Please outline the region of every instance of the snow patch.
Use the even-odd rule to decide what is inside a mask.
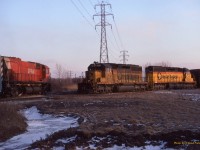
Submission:
[[[78,121],[77,123],[78,118],[67,117],[62,115],[58,116],[51,115],[47,114],[40,114],[38,109],[35,106],[30,108],[22,110],[21,112],[27,119],[27,125],[28,123],[27,131],[24,133],[14,137],[4,142],[0,143],[0,148],[3,149],[13,149],[17,150],[26,149],[29,145],[37,140],[39,140],[45,138],[46,136],[58,131],[61,130],[67,129],[71,127],[77,127],[78,125]]]
[[[164,142],[160,142],[160,145],[156,146],[151,145],[150,144],[152,142],[148,141],[144,143],[148,144],[150,145],[147,145],[142,147],[138,147],[134,146],[135,147],[128,147],[124,145],[126,144],[122,144],[121,146],[114,145],[113,147],[108,148],[104,148],[104,150],[162,150],[160,149],[167,150],[176,150],[172,148],[164,148],[164,147],[166,143]],[[99,148],[94,145],[96,144],[91,144],[87,147],[82,147],[84,146],[78,147],[76,147],[76,150],[92,149],[96,149]],[[181,148],[180,150],[182,150]]]
[[[156,142],[157,141],[147,141],[145,142],[145,146],[138,147],[136,146],[130,147],[123,144],[121,146],[115,145],[111,146],[113,147],[106,148],[102,148],[102,146],[96,146],[102,141],[108,139],[107,143],[108,141],[108,144],[110,139],[111,141],[111,137],[112,136],[108,135],[105,137],[101,137],[95,136],[89,141],[88,142],[88,146],[78,146],[74,149],[79,150],[92,149],[96,149],[113,150],[162,150],[176,150],[173,148],[165,148],[166,142],[162,141]],[[65,144],[71,142],[73,142],[77,137],[78,136],[74,136],[64,140],[59,140],[56,142],[61,142]],[[52,149],[59,150],[64,150],[64,147],[62,146],[57,146],[59,147],[55,147]],[[152,145],[152,142],[155,143],[155,142],[158,144],[156,145]],[[179,150],[185,150],[181,148],[180,148]],[[199,140],[195,140],[193,141],[197,141]]]
[[[60,142],[65,144],[68,143],[75,141],[75,140],[77,136],[78,135],[65,139],[60,139],[55,142],[58,143]]]
[[[200,94],[183,94],[183,96],[187,96],[188,97],[193,101],[200,101]]]
[[[167,91],[163,90],[165,91],[159,90],[161,91],[154,91],[154,93],[159,94],[175,94],[171,91]]]

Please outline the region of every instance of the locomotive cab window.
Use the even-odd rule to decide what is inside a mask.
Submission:
[[[36,69],[40,69],[40,67],[41,65],[37,63],[36,64]]]
[[[106,68],[106,72],[111,72],[113,70],[110,68]]]

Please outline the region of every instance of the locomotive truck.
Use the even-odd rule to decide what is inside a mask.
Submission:
[[[0,56],[0,95],[3,96],[8,95],[12,96],[16,96],[22,94],[42,94],[48,92],[50,89],[50,85],[49,81],[50,77],[49,67],[45,65],[39,63],[33,62],[29,62],[23,61],[19,58],[13,57]]]
[[[137,91],[151,90],[164,89],[175,89],[194,88],[196,85],[196,83],[192,77],[190,72],[187,68],[170,67],[154,66],[150,66],[146,67],[145,72],[146,77],[142,78],[142,67],[138,65],[126,64],[103,63],[99,63],[95,62],[95,63],[89,65],[88,69],[86,72],[86,76],[82,83],[78,83],[78,91],[81,93],[99,93],[114,92]]]

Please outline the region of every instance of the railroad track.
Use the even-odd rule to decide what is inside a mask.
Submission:
[[[25,96],[12,97],[0,98],[0,102],[20,102],[18,103],[23,102],[28,102],[39,101],[43,101],[51,98],[49,97],[51,96],[43,95],[23,95]]]

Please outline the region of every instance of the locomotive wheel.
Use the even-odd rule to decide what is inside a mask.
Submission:
[[[11,90],[10,95],[14,97],[19,95],[19,91],[17,87],[15,87],[11,88]]]

